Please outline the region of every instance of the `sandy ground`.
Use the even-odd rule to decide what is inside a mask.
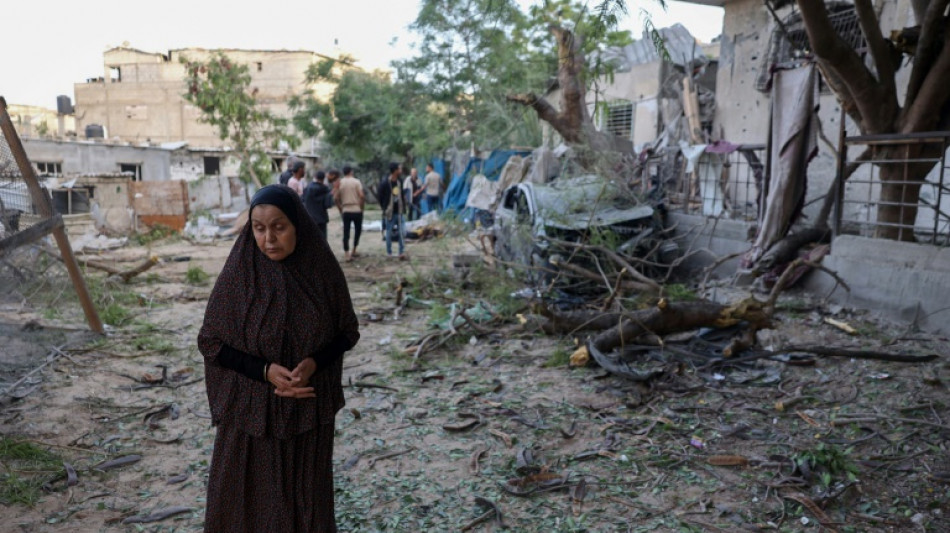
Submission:
[[[409,244],[409,262],[386,259],[379,232],[363,233],[362,258],[343,265],[361,322],[362,340],[345,360],[346,408],[338,415],[335,451],[337,516],[342,531],[496,531],[505,526],[514,531],[949,531],[948,409],[946,340],[816,302],[803,295],[791,295],[777,329],[764,335],[763,344],[806,343],[942,355],[936,362],[917,365],[835,357],[816,359],[808,367],[761,360],[735,369],[700,372],[689,364],[656,358],[663,375],[650,383],[632,383],[607,375],[597,367],[574,369],[556,363],[573,350],[573,338],[541,336],[528,322],[521,330],[513,324],[500,333],[466,333],[416,362],[402,348],[432,330],[433,308],[411,305],[396,310],[395,287],[401,280],[445,306],[467,299],[465,278],[452,271],[452,254],[475,251],[464,236]],[[201,531],[207,470],[214,440],[195,339],[211,284],[192,286],[184,279],[189,266],[218,273],[233,241],[202,245],[171,239],[153,243],[150,251],[167,260],[123,289],[139,295],[134,321],[93,342],[78,332],[49,327],[63,323],[45,319],[41,310],[8,303],[0,308],[0,379],[7,385],[44,361],[54,345],[74,348],[28,380],[32,392],[0,408],[0,435],[32,442],[59,455],[76,469],[79,483],[69,487],[59,473],[50,471],[48,489],[33,506],[0,504],[0,531]],[[102,258],[130,266],[148,251],[129,245]],[[154,523],[122,524],[130,519],[175,507],[184,511]],[[850,336],[823,321],[831,314],[859,329]],[[339,223],[334,219],[329,240],[342,260]],[[138,455],[137,461],[103,470],[103,461]],[[802,470],[795,464],[808,456],[818,460]],[[47,326],[21,329],[31,319]],[[141,381],[160,380],[158,386],[142,387]],[[836,457],[845,469],[828,468]]]

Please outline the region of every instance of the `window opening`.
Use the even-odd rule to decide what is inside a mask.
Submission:
[[[62,174],[62,166],[61,162],[36,162],[36,165],[38,173],[46,175],[58,175]]]
[[[204,175],[210,176],[213,175],[220,175],[220,158],[212,156],[206,156],[203,158],[204,162]]]
[[[634,107],[632,102],[628,101],[616,101],[608,104],[606,120],[604,129],[608,132],[626,139],[631,139],[632,137],[634,118]]]
[[[142,181],[142,165],[138,164],[120,163],[120,172],[125,173],[131,173],[132,175],[133,181]]]

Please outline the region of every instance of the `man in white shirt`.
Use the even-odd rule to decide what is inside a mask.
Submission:
[[[288,181],[287,185],[295,191],[299,196],[303,196],[303,180],[305,169],[305,163],[302,161],[296,161],[291,169],[293,173],[292,177]]]
[[[440,174],[434,171],[434,166],[430,163],[426,165],[426,173],[424,185],[428,208],[429,211],[437,210],[441,214],[442,208],[440,199],[442,184]]]
[[[335,202],[341,214],[343,225],[343,246],[345,254],[345,261],[349,262],[360,255],[357,251],[362,228],[363,213],[365,202],[365,195],[362,184],[354,175],[352,167],[344,166],[343,171],[344,176],[336,187],[334,194]],[[354,229],[354,236],[352,252],[350,251],[349,242],[351,224]]]

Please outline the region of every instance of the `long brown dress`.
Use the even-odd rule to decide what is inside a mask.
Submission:
[[[217,427],[209,478],[205,530],[209,532],[290,532],[336,532],[333,497],[332,452],[335,414],[343,407],[342,376],[342,356],[322,365],[310,380],[318,396],[309,400],[277,397],[271,384],[254,380],[220,365],[216,358],[223,344],[293,370],[303,358],[317,354],[342,337],[351,348],[359,338],[357,320],[341,268],[296,194],[284,186],[273,186],[289,192],[297,238],[294,253],[278,263],[267,258],[256,246],[250,222],[244,227],[211,294],[197,344],[204,357],[207,389],[213,424]]]

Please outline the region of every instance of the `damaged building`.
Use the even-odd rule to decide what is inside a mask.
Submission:
[[[307,88],[318,98],[326,97],[332,90],[332,84],[323,82],[307,86],[305,77],[308,67],[329,57],[311,51],[295,50],[253,50],[188,48],[171,50],[166,53],[148,52],[132,48],[127,43],[103,53],[103,74],[75,85],[76,128],[81,132],[134,143],[148,142],[157,143],[184,141],[193,146],[220,147],[225,145],[212,126],[200,122],[200,110],[183,99],[186,72],[182,60],[207,61],[216,53],[222,53],[235,62],[249,66],[252,87],[257,91],[257,98],[270,111],[279,116],[289,116],[289,99]],[[307,139],[302,151],[315,153],[317,139]]]

